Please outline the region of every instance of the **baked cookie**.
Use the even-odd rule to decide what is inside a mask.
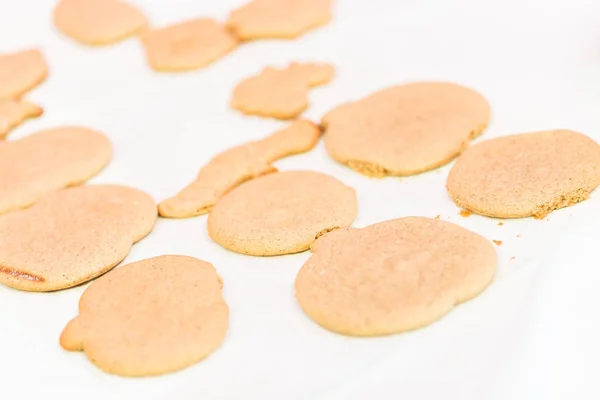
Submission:
[[[169,71],[173,72],[199,69],[224,56],[237,46],[239,40],[213,19],[201,18],[149,31],[143,37],[143,41],[146,51],[147,60],[152,68],[157,71]]]
[[[34,104],[29,102],[10,99],[5,100],[0,100],[0,140],[5,139],[9,132],[28,119],[38,117],[42,115],[43,109]]]
[[[321,173],[310,171],[287,171],[269,174],[255,179],[238,186],[219,199],[209,214],[207,223],[209,236],[217,243],[227,249],[244,254],[262,256],[289,254],[305,251],[317,237],[327,231],[348,226],[353,222],[357,212],[357,201],[355,191],[334,178]]]
[[[291,63],[288,67],[281,69],[270,67],[263,69],[260,74],[246,79],[235,87],[230,106],[246,114],[283,119],[291,119],[302,113],[308,106],[308,92],[310,87],[326,84],[332,79],[335,72],[333,66],[326,64],[300,63]]]
[[[295,284],[296,297],[301,307],[309,317],[322,326],[337,333],[354,336],[376,336],[403,332],[423,327],[439,319],[452,310],[454,306],[473,298],[485,289],[494,277],[497,265],[496,251],[489,241],[477,234],[452,223],[423,217],[408,217],[378,223],[361,229],[341,229],[323,235],[311,247],[313,254],[299,271]]]
[[[66,326],[60,338],[61,347],[71,351],[84,351],[90,360],[104,371],[118,375],[132,377],[159,375],[180,370],[204,359],[218,348],[225,337],[228,328],[229,310],[222,296],[222,281],[211,264],[188,256],[165,255],[132,263],[111,271],[94,282],[84,291],[79,303],[79,315]]]
[[[471,140],[483,132],[490,120],[490,107],[484,97],[468,88],[450,83],[436,82],[422,82],[395,86],[379,91],[361,100],[344,104],[327,113],[321,122],[325,132],[324,141],[328,152],[332,158],[364,175],[375,177],[412,175],[434,169],[448,163],[465,149]]]
[[[287,127],[261,140],[234,147],[219,154],[200,170],[195,180],[175,196],[164,201],[159,204],[159,214],[164,217],[181,218],[196,216],[207,213],[214,204],[226,193],[241,183],[259,176],[278,171],[270,164],[281,158],[311,150],[319,140],[320,134],[319,128],[310,121],[298,120]]]
[[[240,39],[245,40],[272,38],[290,39],[295,38],[317,27],[328,23],[332,17],[333,0],[254,0],[230,13],[227,25]]]
[[[109,161],[111,156],[111,146],[109,140],[104,134],[83,127],[62,127],[42,131],[14,141],[0,142],[0,214],[30,206],[45,194],[64,187],[80,184],[99,173]]]
[[[54,24],[62,33],[83,44],[90,45],[106,45],[116,43],[139,33],[147,27],[148,23],[144,15],[132,5],[120,0],[60,0],[54,11]]]
[[[467,150],[457,161],[448,175],[447,184],[448,193],[458,206],[474,213],[497,218],[519,218],[528,217],[543,218],[554,210],[572,205],[588,198],[590,194],[600,183],[600,145],[590,138],[580,133],[568,130],[554,130],[512,135],[487,140],[477,144]]]
[[[0,216],[0,283],[20,290],[31,291],[52,291],[69,288],[93,279],[111,269],[126,257],[134,243],[142,239],[153,229],[157,216],[156,205],[151,197],[145,193],[128,187],[115,185],[86,185],[62,190],[47,195],[30,208]]]
[[[40,51],[36,49],[30,49],[13,53],[0,55],[0,100],[13,99],[21,97],[22,95],[35,87],[45,80],[48,74],[48,68],[44,57]]]

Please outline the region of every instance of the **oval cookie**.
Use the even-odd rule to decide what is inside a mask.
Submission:
[[[422,82],[395,86],[375,93],[361,100],[341,105],[325,115],[322,121],[325,132],[324,142],[329,155],[339,162],[347,165],[362,174],[375,177],[412,175],[434,169],[449,162],[464,150],[470,141],[484,131],[490,120],[490,108],[484,97],[468,88],[450,83],[438,82]]]
[[[94,278],[111,269],[126,257],[133,244],[150,233],[157,218],[156,204],[148,194],[132,188],[115,185],[87,185],[58,191],[46,196],[30,208],[0,216],[0,283],[24,291],[53,291],[72,287]]]
[[[298,273],[295,284],[296,298],[307,315],[321,326],[338,333],[354,336],[374,336],[398,333],[423,327],[437,320],[449,312],[456,305],[472,298],[484,290],[493,279],[497,265],[497,258],[495,250],[491,243],[480,235],[448,222],[420,217],[408,217],[378,223],[362,229],[337,230],[324,235],[312,245],[313,254]]]
[[[151,376],[177,371],[200,361],[217,349],[225,337],[228,326],[229,310],[222,296],[222,281],[211,264],[188,256],[167,255],[131,263],[110,272],[93,283],[84,291],[79,303],[79,315],[66,326],[60,338],[62,348],[73,351],[84,351],[90,360],[104,371],[123,376]]]
[[[555,130],[512,135],[486,140],[471,147],[458,159],[448,175],[447,184],[448,193],[459,206],[477,214],[501,218],[517,218],[528,217],[543,218],[554,210],[572,205],[588,198],[590,194],[600,183],[600,145],[590,138],[580,133],[567,130]]]
[[[88,45],[106,45],[115,43],[134,35],[138,33],[147,26],[147,21],[143,14],[133,6],[123,1],[117,0],[60,0],[54,11],[54,24],[64,34],[81,43]]]
[[[0,142],[0,214],[30,206],[45,194],[64,187],[80,184],[94,176],[102,170],[109,161],[111,156],[111,146],[109,140],[104,134],[82,127],[62,127],[41,131],[16,141]]]
[[[0,100],[13,99],[18,98],[44,81],[48,74],[48,68],[43,54],[38,49],[31,49],[13,53],[0,55]]]
[[[213,240],[227,249],[244,254],[261,256],[289,254],[306,250],[317,237],[324,232],[351,225],[357,213],[357,201],[354,189],[346,186],[336,179],[324,174],[310,171],[287,171],[269,174],[247,182],[229,192],[216,203],[208,216],[208,233]]]

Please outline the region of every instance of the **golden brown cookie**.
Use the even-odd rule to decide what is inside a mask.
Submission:
[[[407,217],[379,223],[360,229],[337,230],[322,236],[311,247],[313,254],[298,273],[295,284],[296,297],[301,307],[309,317],[322,326],[334,332],[354,336],[374,336],[398,333],[423,327],[439,319],[452,310],[454,306],[474,297],[484,290],[493,279],[497,265],[496,251],[489,241],[477,234],[452,223],[421,217]]]
[[[57,191],[44,197],[30,208],[0,216],[0,283],[24,291],[52,291],[69,288],[90,280],[113,268],[127,256],[133,244],[149,234],[153,228],[157,217],[156,205],[151,197],[145,193],[128,187],[115,185],[87,185]]]
[[[227,24],[241,40],[272,38],[290,39],[295,38],[319,26],[326,24],[331,20],[333,0],[253,0],[230,13]]]
[[[246,79],[235,87],[230,106],[246,114],[283,119],[291,119],[302,113],[308,106],[308,92],[310,87],[326,84],[332,79],[335,71],[331,65],[327,64],[299,63],[291,63],[288,67],[281,69],[270,67],[263,69],[260,74]]]
[[[38,49],[31,49],[8,54],[0,54],[0,100],[13,99],[18,98],[44,81],[48,74],[48,68],[43,54]]]
[[[455,84],[439,82],[420,82],[391,87],[377,92],[361,100],[344,104],[327,113],[321,122],[325,132],[324,141],[328,152],[332,158],[364,175],[376,177],[413,175],[437,168],[449,162],[464,150],[471,140],[483,132],[490,120],[490,108],[485,98],[473,90]]]
[[[0,142],[0,214],[30,206],[45,194],[64,187],[80,184],[99,173],[109,161],[111,156],[111,146],[109,140],[104,134],[83,127],[62,127],[42,131],[25,137],[16,141]]]
[[[311,122],[306,120],[299,120],[261,140],[234,147],[219,154],[200,170],[195,180],[175,196],[164,201],[159,204],[159,214],[164,217],[181,218],[196,216],[207,213],[214,204],[226,193],[240,184],[256,177],[278,171],[270,164],[281,158],[311,150],[319,140],[320,134],[319,128]]]
[[[90,285],[83,294],[79,303],[79,315],[66,326],[60,338],[61,347],[71,351],[84,351],[90,360],[104,371],[118,375],[132,377],[159,375],[183,369],[204,359],[220,346],[228,330],[229,309],[222,297],[222,281],[211,264],[188,256],[166,255],[132,263],[111,271]]]
[[[448,193],[459,206],[477,214],[500,218],[517,218],[528,217],[543,218],[554,210],[572,205],[588,198],[590,194],[600,183],[600,145],[590,138],[580,133],[568,130],[554,130],[512,135],[486,140],[471,147],[458,159],[448,175],[447,184]]]
[[[172,25],[164,28],[152,30],[146,33],[142,39],[145,46],[147,59],[151,67],[157,71],[169,71],[173,72],[193,70],[201,68],[224,56],[237,46],[239,40],[213,19],[201,18]]]
[[[106,45],[115,43],[137,34],[144,30],[148,24],[144,15],[135,7],[121,0],[60,0],[54,11],[54,24],[62,33],[81,43],[88,45]]]
[[[208,216],[208,233],[213,240],[225,248],[243,254],[262,256],[290,254],[306,250],[317,237],[325,232],[340,228],[347,227],[353,222],[357,212],[357,201],[355,191],[334,178],[321,173],[310,171],[287,171],[269,174],[247,182],[235,188],[218,200]]]
[[[43,109],[34,104],[29,102],[10,99],[6,100],[0,100],[0,140],[5,139],[9,132],[28,119],[38,117],[42,115]]]

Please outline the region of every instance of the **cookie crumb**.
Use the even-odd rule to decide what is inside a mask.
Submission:
[[[495,244],[499,246],[502,245],[503,242],[500,240],[492,240]]]
[[[472,214],[472,212],[465,210],[461,210],[459,213],[459,215],[466,218],[467,217],[471,216]]]
[[[510,259],[510,261],[514,260],[516,257],[512,256]]]
[[[499,222],[497,225],[499,226],[503,226],[504,225],[503,222]]]
[[[438,219],[439,220],[441,216],[438,214],[439,215],[435,215],[437,216],[433,218],[435,219]]]
[[[517,234],[516,237],[519,238],[521,237],[521,234]]]

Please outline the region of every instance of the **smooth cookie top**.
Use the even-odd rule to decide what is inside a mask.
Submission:
[[[48,74],[48,67],[44,56],[38,49],[30,49],[13,53],[5,54],[0,54],[0,100],[13,99],[17,99],[27,92],[35,87],[45,80]]]

